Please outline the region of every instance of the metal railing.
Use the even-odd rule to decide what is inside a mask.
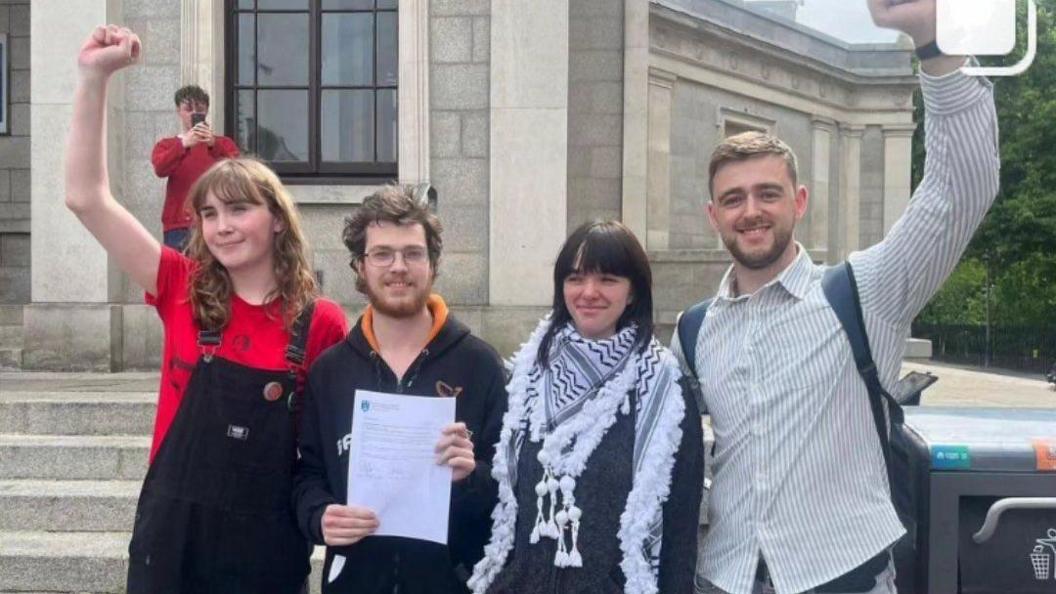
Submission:
[[[989,345],[987,339],[987,329],[985,325],[935,325],[914,323],[912,336],[932,340],[933,359],[946,362],[1040,373],[1047,372],[1056,360],[1056,326],[991,326]]]

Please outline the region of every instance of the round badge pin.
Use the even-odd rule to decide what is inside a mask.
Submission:
[[[273,381],[268,383],[264,386],[263,393],[265,400],[272,402],[279,400],[283,394],[283,388],[280,382]]]

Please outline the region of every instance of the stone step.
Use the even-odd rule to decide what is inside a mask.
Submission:
[[[0,531],[0,590],[17,592],[36,591],[59,592],[124,593],[129,534],[120,532],[99,533]]]
[[[136,503],[141,485],[140,481],[49,481],[16,479],[12,480],[0,480],[0,530],[24,530],[97,532],[130,531],[134,520]]]
[[[10,392],[6,389],[0,392],[0,433],[60,435],[151,435],[156,407],[156,394],[146,392]]]
[[[94,435],[85,436],[49,435],[0,434],[0,477],[8,479],[123,480],[141,480],[145,476],[151,439],[145,436],[117,436]]]
[[[130,534],[126,532],[79,532],[0,531],[0,594],[11,592],[59,592],[89,594],[124,594]],[[319,594],[324,549],[317,546],[312,558],[312,573],[309,579],[312,594]]]
[[[23,305],[0,305],[0,326],[21,326],[23,323]]]
[[[0,347],[0,370],[20,370],[22,366],[22,348],[14,348]]]

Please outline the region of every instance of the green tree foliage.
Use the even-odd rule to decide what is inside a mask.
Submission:
[[[1038,44],[1036,58],[1031,68],[1021,76],[994,79],[996,103],[1000,126],[1001,188],[997,199],[970,245],[964,258],[952,277],[921,315],[920,322],[973,324],[981,322],[977,300],[984,295],[986,262],[989,262],[993,288],[991,312],[993,322],[1012,325],[1035,324],[1056,326],[1056,26],[1056,0],[1038,0]],[[923,170],[924,156],[923,129],[921,125],[914,138],[913,167],[914,184],[919,183]],[[1021,38],[1016,52],[1003,61],[1011,64],[1026,52],[1025,26],[1019,26]],[[923,107],[918,95],[916,102],[918,121],[923,118]],[[1021,24],[1025,24],[1025,2],[1018,2],[1021,13]]]

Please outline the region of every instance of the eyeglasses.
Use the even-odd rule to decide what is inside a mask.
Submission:
[[[420,265],[426,262],[428,258],[428,253],[426,249],[421,247],[409,247],[402,250],[395,250],[380,248],[364,254],[363,259],[372,266],[379,267],[389,267],[395,262],[396,254],[401,254],[404,263],[408,266]]]

